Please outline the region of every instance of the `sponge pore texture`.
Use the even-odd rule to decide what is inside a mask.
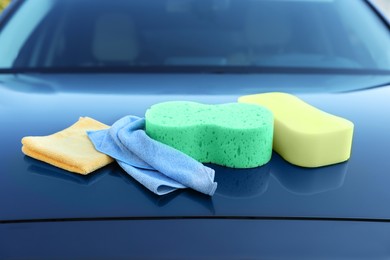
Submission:
[[[281,155],[284,159],[293,164],[304,167],[316,167],[325,166],[342,162],[348,160],[350,157],[354,127],[353,123],[343,118],[332,115],[318,109],[306,103],[300,99],[290,94],[289,93],[269,93],[244,96],[239,98],[239,102],[257,104],[266,107],[272,111],[275,119],[274,134],[274,150]]]
[[[263,107],[249,104],[232,103],[217,105],[206,105],[193,102],[177,101],[154,104],[146,113],[146,131],[149,136],[154,139],[177,149],[183,152],[197,160],[204,163],[213,163],[234,168],[251,168],[260,166],[267,163],[270,159],[272,154],[273,130],[273,115],[269,110]]]

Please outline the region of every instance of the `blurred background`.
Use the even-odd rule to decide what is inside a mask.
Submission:
[[[385,12],[389,17],[390,15],[390,0],[374,0]],[[7,6],[10,1],[11,0],[0,0],[0,12]]]
[[[374,0],[376,3],[380,5],[387,14],[389,17],[390,15],[390,0]],[[7,6],[10,1],[11,0],[0,0],[0,11]]]
[[[381,6],[388,16],[390,16],[390,0],[375,0],[376,4],[377,3]]]
[[[1,11],[4,7],[5,9],[5,7],[9,2],[9,0],[0,0],[0,9]]]

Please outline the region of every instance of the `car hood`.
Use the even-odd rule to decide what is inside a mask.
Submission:
[[[0,91],[1,138],[0,175],[0,221],[39,220],[50,219],[191,217],[249,217],[258,218],[267,217],[286,218],[390,219],[390,208],[387,203],[390,198],[390,159],[388,150],[390,146],[390,106],[388,101],[390,86],[350,92],[328,94],[303,91],[297,95],[309,103],[325,111],[351,120],[355,125],[351,159],[345,163],[314,169],[308,169],[292,166],[275,153],[267,166],[251,169],[231,169],[209,164],[216,171],[217,191],[212,198],[187,189],[162,196],[154,195],[130,177],[114,163],[87,176],[73,174],[27,157],[21,151],[21,140],[24,136],[47,135],[63,129],[77,121],[80,116],[88,116],[107,124],[111,124],[121,117],[128,115],[143,116],[146,110],[155,103],[174,100],[187,100],[210,104],[235,102],[239,96],[249,92],[237,88],[232,93],[221,87],[210,92],[199,90],[189,95],[168,87],[169,77],[165,78],[163,87],[150,88],[146,91],[120,91],[114,87],[110,90],[110,81],[102,78],[96,84],[107,84],[104,93],[96,93],[85,89],[81,91],[64,91],[72,88],[70,82],[76,82],[75,78],[71,79],[59,75],[54,85],[52,74],[45,82],[43,78],[2,77]],[[269,90],[264,87],[252,88],[250,93],[260,93]],[[127,83],[142,90],[142,84],[133,79]],[[43,91],[36,87],[37,82],[44,87],[52,91]],[[172,85],[177,86],[178,79],[171,78]],[[79,84],[87,79],[79,75]],[[191,82],[191,75],[181,83]],[[287,91],[293,93],[298,91],[293,88]],[[287,90],[275,87],[274,91]]]

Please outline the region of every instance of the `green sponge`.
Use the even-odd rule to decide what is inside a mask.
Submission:
[[[273,115],[269,110],[263,107],[250,104],[245,104],[233,103],[218,105],[207,105],[191,102],[177,101],[175,102],[167,102],[154,105],[146,112],[146,133],[152,138],[166,144],[179,150],[199,161],[205,163],[213,163],[229,167],[238,168],[251,168],[260,166],[267,163],[271,159],[273,136]]]

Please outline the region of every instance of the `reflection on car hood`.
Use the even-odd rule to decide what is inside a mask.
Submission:
[[[88,116],[109,124],[126,115],[143,116],[147,108],[156,103],[171,100],[187,100],[211,104],[235,102],[240,94],[248,94],[246,90],[240,91],[238,81],[234,93],[224,92],[224,86],[214,87],[221,95],[211,94],[198,88],[196,94],[175,94],[164,82],[161,87],[138,93],[121,92],[114,87],[110,94],[95,94],[90,91],[61,91],[65,84],[73,81],[60,76],[55,82],[56,88],[53,92],[36,92],[34,84],[16,78],[10,83],[3,78],[3,85],[0,89],[1,138],[2,142],[0,162],[2,166],[0,174],[0,221],[9,220],[70,218],[161,217],[175,216],[194,217],[302,217],[390,219],[390,209],[387,202],[390,198],[389,183],[390,162],[388,152],[390,145],[390,106],[388,102],[390,87],[385,87],[355,92],[333,94],[315,93],[302,93],[297,95],[313,105],[330,113],[344,117],[355,123],[355,129],[351,160],[345,163],[316,169],[306,169],[290,165],[275,153],[270,163],[262,167],[251,169],[230,169],[215,165],[208,165],[216,170],[216,180],[219,184],[215,196],[209,197],[190,190],[179,191],[160,197],[151,193],[126,174],[116,164],[112,164],[86,177],[73,174],[24,156],[21,151],[21,138],[28,135],[47,135],[63,129],[76,121],[81,116]],[[134,79],[127,84],[137,89],[141,86]],[[257,87],[252,93],[263,92],[267,88]],[[111,90],[109,84],[104,92]],[[186,81],[191,82],[191,75]]]

